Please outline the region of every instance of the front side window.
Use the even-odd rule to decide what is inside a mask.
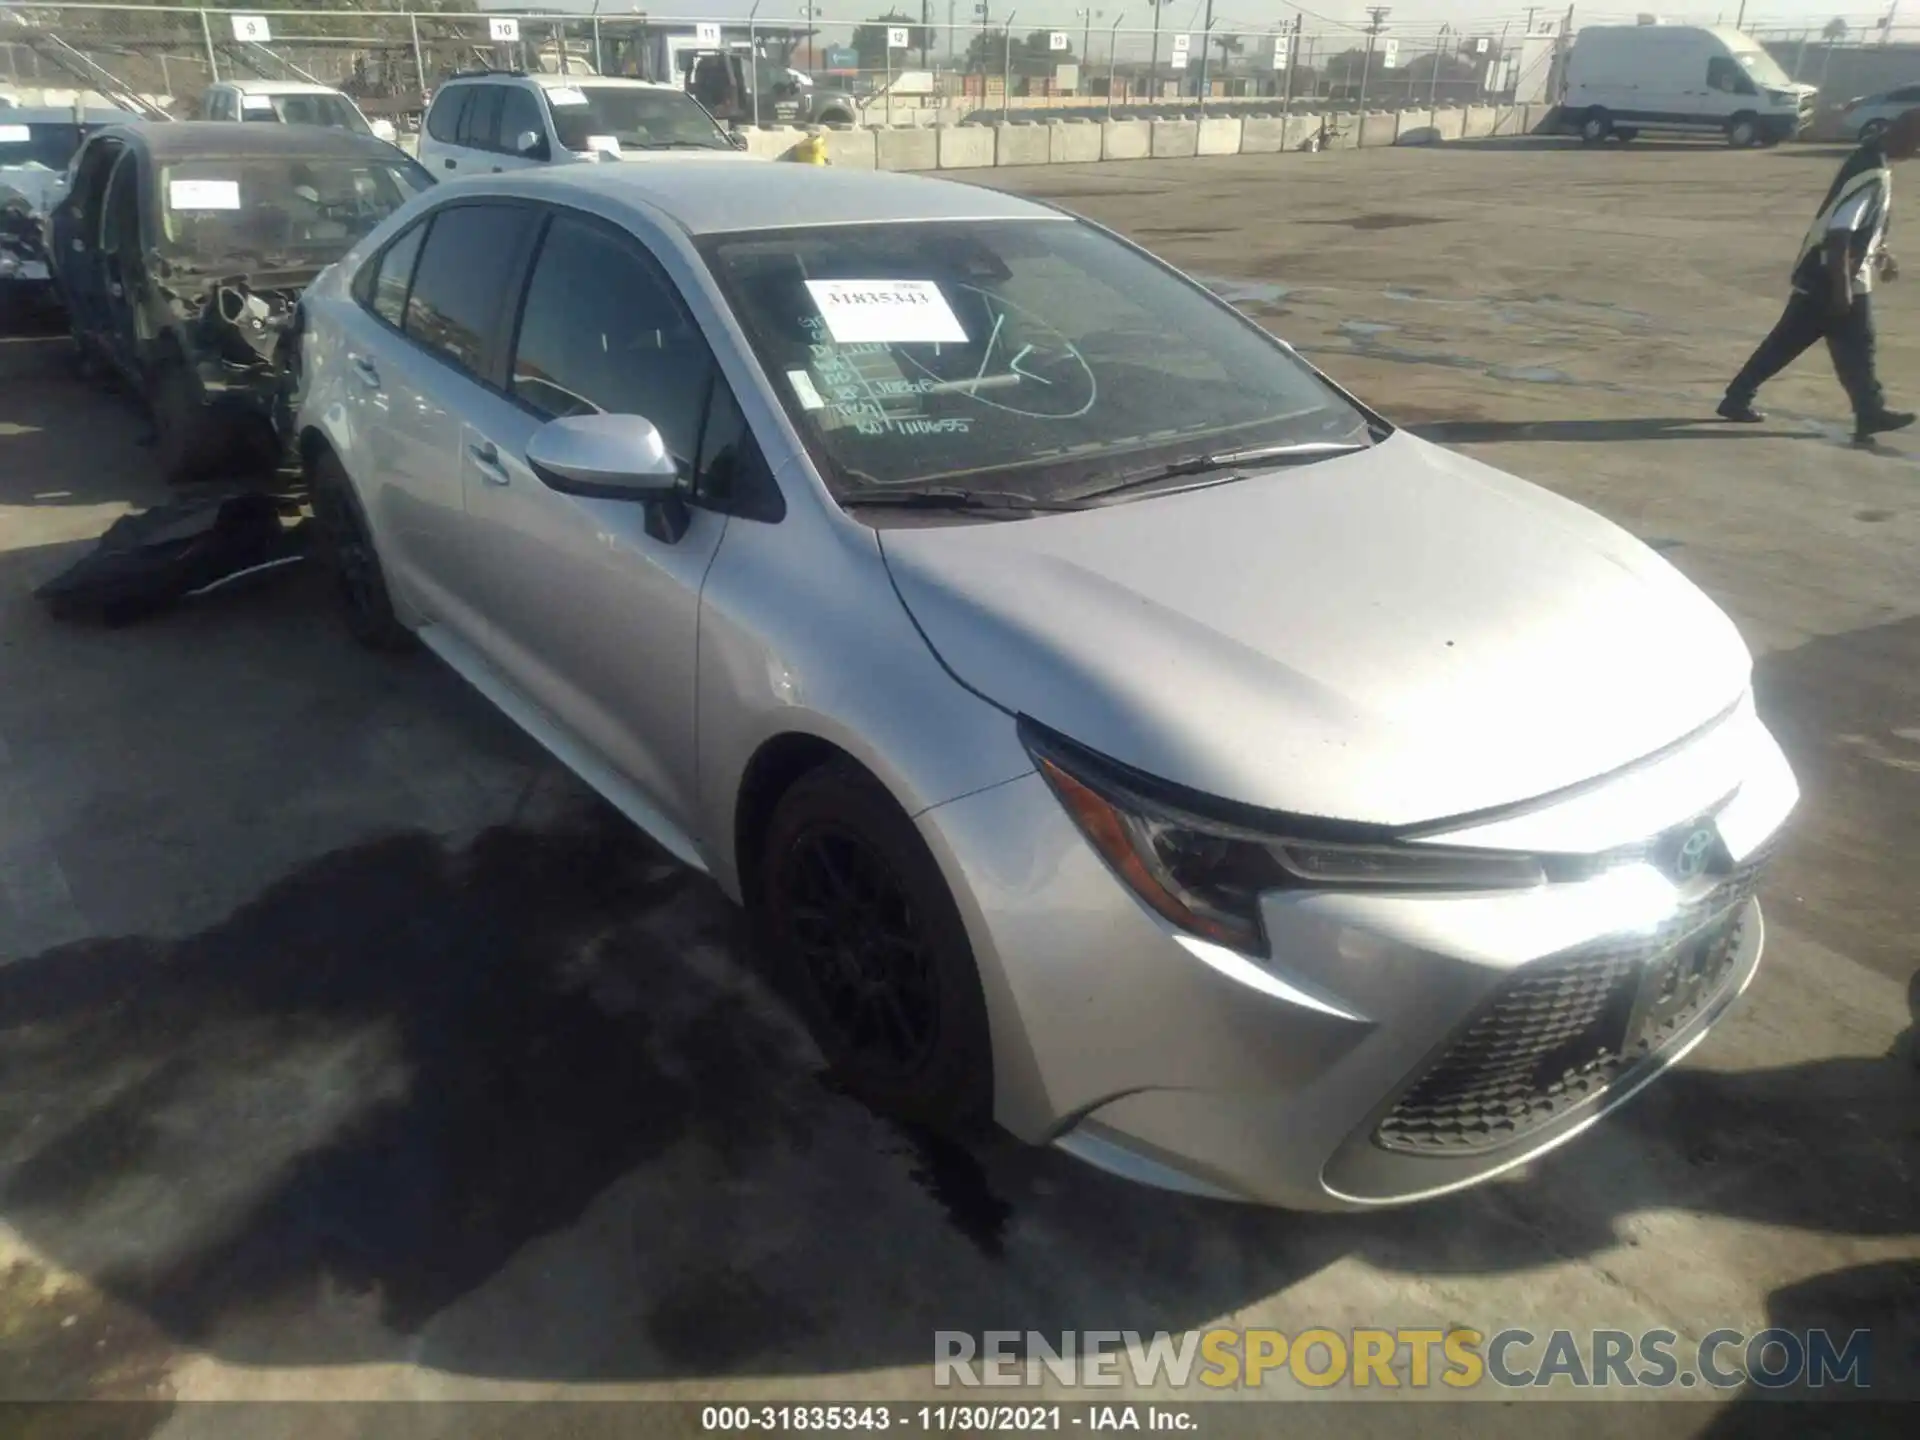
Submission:
[[[1754,83],[1734,60],[1726,57],[1716,56],[1709,60],[1707,81],[1709,88],[1726,93],[1739,94],[1755,94]]]
[[[187,262],[203,267],[238,259],[263,268],[330,263],[412,196],[434,183],[426,171],[408,159],[390,161],[350,157],[254,155],[183,160],[164,166],[159,181],[165,248]]]
[[[101,250],[108,255],[137,253],[139,248],[138,160],[131,151],[120,156],[108,182],[102,209]]]
[[[638,415],[652,422],[685,472],[692,473],[714,363],[705,341],[666,280],[625,242],[589,223],[561,215],[552,222],[536,259],[525,297],[510,382],[513,395],[544,417],[605,413]]]
[[[1067,220],[850,225],[709,237],[701,248],[793,421],[835,490],[992,477],[990,485],[1038,496],[1068,494],[1144,469],[1225,450],[1306,443],[1366,443],[1367,418],[1269,336],[1162,265],[1091,227]]]
[[[525,88],[513,87],[505,90],[498,127],[499,148],[505,153],[543,158],[547,149],[545,123],[539,100],[533,92]],[[520,138],[529,134],[535,136],[535,144],[523,152]]]
[[[1734,57],[1740,67],[1751,79],[1748,83],[1748,88],[1740,93],[1754,93],[1753,83],[1780,88],[1790,87],[1793,83],[1770,54],[1760,49],[1736,51]]]
[[[585,84],[577,87],[553,87],[546,91],[557,137],[568,150],[584,153],[611,140],[622,150],[695,149],[732,150],[731,142],[709,115],[687,95],[674,89]]]
[[[476,375],[482,373],[487,345],[498,319],[533,212],[522,206],[474,204],[442,208],[433,218],[408,291],[403,329],[411,339]]]

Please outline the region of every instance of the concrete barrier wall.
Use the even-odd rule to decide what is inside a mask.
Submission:
[[[1151,138],[1150,121],[1102,121],[1102,160],[1119,160],[1147,158],[1150,152]]]
[[[777,159],[805,137],[806,132],[794,127],[759,127],[745,126],[740,130],[747,143],[747,153],[762,158]]]
[[[830,127],[822,132],[826,145],[828,163],[841,168],[862,169],[875,169],[877,157],[876,130],[861,128]]]
[[[1287,142],[1288,117],[1247,117],[1242,125],[1240,153],[1253,154],[1277,153],[1292,148]]]
[[[1464,113],[1463,130],[1463,138],[1485,138],[1493,135],[1498,112],[1496,107],[1482,105],[1468,106]]]
[[[895,128],[874,131],[876,165],[879,169],[893,171],[917,171],[939,169],[938,131],[918,128]]]
[[[957,169],[991,167],[995,161],[995,133],[992,128],[972,125],[941,127],[936,131],[940,169]]]
[[[1396,142],[1398,134],[1398,116],[1396,112],[1370,111],[1358,117],[1358,143],[1363,147],[1391,145]]]
[[[995,161],[997,166],[1043,165],[1049,163],[1050,155],[1048,126],[1034,123],[1008,123],[994,127],[996,136]]]
[[[1198,150],[1199,122],[1187,120],[1155,120],[1150,122],[1150,153],[1153,158],[1183,158],[1195,156]]]
[[[1403,145],[1440,143],[1464,138],[1464,112],[1459,109],[1440,108],[1431,111],[1405,110],[1399,112],[1399,123],[1396,143]]]
[[[1525,106],[1525,133],[1530,135],[1558,133],[1557,121],[1559,108],[1558,104],[1530,103]]]
[[[1504,105],[1495,108],[1496,117],[1493,135],[1501,137],[1517,136],[1524,133],[1525,121],[1525,108],[1521,106]]]
[[[1102,154],[1102,132],[1099,124],[1074,121],[1053,121],[1046,126],[1050,163],[1087,163],[1100,161]]]
[[[1198,131],[1196,153],[1203,156],[1226,156],[1240,153],[1243,141],[1243,119],[1236,117],[1204,117],[1198,123]]]

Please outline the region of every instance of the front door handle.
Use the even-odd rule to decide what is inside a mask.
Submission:
[[[445,169],[452,170],[456,168],[456,161],[451,158],[446,158],[443,163]]]
[[[492,484],[504,486],[510,483],[510,477],[501,462],[496,445],[490,441],[469,444],[468,451],[482,477]]]
[[[378,389],[381,383],[380,376],[376,366],[370,361],[363,357],[355,355],[349,355],[349,363],[356,376],[370,388]]]

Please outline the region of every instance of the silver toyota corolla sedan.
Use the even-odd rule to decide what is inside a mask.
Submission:
[[[350,626],[375,645],[418,639],[666,847],[749,908],[843,1083],[886,1111],[949,1126],[985,1119],[1131,1178],[1195,1193],[1319,1209],[1409,1202],[1479,1182],[1570,1138],[1689,1050],[1753,978],[1763,938],[1754,885],[1798,789],[1751,699],[1749,654],[1730,620],[1655,552],[1578,505],[1400,431],[1207,290],[1108,231],[1037,203],[928,177],[692,162],[674,167],[561,167],[445,184],[401,209],[315,284],[306,297],[298,439]]]

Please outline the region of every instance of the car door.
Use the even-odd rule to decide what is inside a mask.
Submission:
[[[144,293],[143,247],[141,229],[141,156],[129,146],[114,164],[101,205],[101,225],[97,247],[102,281],[102,323],[100,335],[109,358],[123,374],[139,384],[144,370],[138,344],[137,308]]]
[[[474,587],[462,476],[461,417],[472,408],[493,357],[535,220],[533,210],[510,202],[472,201],[441,206],[388,245],[355,282],[355,304],[343,319],[358,455],[354,475],[391,571],[417,609],[480,646],[485,636],[471,601]]]
[[[472,95],[462,114],[455,144],[443,155],[443,169],[456,175],[486,173],[494,167],[492,163],[497,145],[498,125],[502,101],[507,87],[493,84],[477,84],[471,87]]]
[[[700,499],[701,478],[714,454],[736,455],[753,441],[698,327],[658,262],[630,235],[598,220],[565,210],[555,212],[536,251],[500,387],[470,410],[462,439],[479,596],[497,664],[518,687],[624,774],[674,826],[689,830],[696,810],[695,671],[700,589],[727,525],[726,513]],[[525,463],[527,444],[540,427],[560,415],[636,413],[653,422],[682,466],[691,498],[683,534],[662,525],[658,506],[564,495],[544,485]]]
[[[55,271],[74,334],[104,351],[106,324],[104,279],[98,243],[102,203],[109,178],[125,147],[116,137],[101,137],[90,141],[75,161],[74,178],[67,196],[56,209],[50,227],[50,253],[55,259]]]
[[[417,156],[421,164],[434,168],[437,178],[443,178],[451,147],[456,143],[460,125],[475,86],[459,85],[437,91],[430,103],[422,123]]]

